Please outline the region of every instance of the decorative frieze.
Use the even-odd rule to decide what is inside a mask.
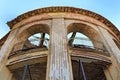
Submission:
[[[77,8],[69,7],[45,7],[47,8],[42,8],[31,11],[26,13],[19,16],[13,20],[7,23],[10,27],[12,29],[14,25],[18,23],[23,20],[33,16],[39,15],[45,13],[54,13],[58,12],[61,13],[59,12],[73,13],[80,14],[94,18],[97,20],[98,20],[103,23],[107,26],[114,32],[115,32],[115,33],[118,37],[120,34],[120,33],[117,29],[112,23],[102,16],[93,12],[86,10]]]

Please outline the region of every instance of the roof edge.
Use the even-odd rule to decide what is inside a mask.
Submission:
[[[11,21],[7,22],[7,23],[11,30],[13,27],[13,26],[23,20],[33,16],[38,15],[45,13],[48,13],[53,12],[51,13],[60,12],[75,13],[85,15],[96,19],[97,20],[98,20],[110,28],[119,38],[120,40],[120,32],[109,20],[102,16],[98,14],[91,11],[79,8],[69,7],[65,7],[67,6],[63,7],[65,6],[55,6],[51,7],[48,7],[37,9],[27,12],[23,14],[22,14]]]

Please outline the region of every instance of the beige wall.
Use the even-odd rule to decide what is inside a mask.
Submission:
[[[110,53],[111,57],[112,64],[110,66],[109,65],[105,71],[104,71],[107,77],[107,80],[119,80],[120,78],[120,56],[120,50],[118,49],[111,36],[117,37],[106,25],[93,18],[79,14],[67,13],[50,13],[46,14],[43,14],[34,16],[22,21],[15,25],[11,31],[10,35],[9,35],[7,40],[6,40],[4,45],[1,47],[0,54],[0,77],[5,76],[4,78],[0,79],[1,80],[6,80],[11,79],[12,74],[10,72],[6,67],[7,59],[14,45],[19,42],[24,40],[35,31],[37,32],[36,30],[39,29],[41,29],[37,31],[39,32],[40,30],[41,32],[47,29],[41,28],[46,26],[42,26],[43,27],[39,28],[34,29],[34,28],[37,23],[37,26],[41,26],[40,24],[46,24],[49,29],[45,32],[50,34],[50,47],[48,57],[47,78],[45,79],[50,80],[73,80],[72,75],[72,69],[70,63],[71,63],[70,56],[69,54],[67,44],[68,46],[67,39],[67,32],[68,34],[67,28],[70,24],[74,23],[78,23],[87,25],[89,26],[86,26],[90,28],[88,31],[91,30],[91,33],[93,30],[95,34],[93,35],[92,33],[90,34],[87,33],[87,28],[85,30],[86,34],[88,34],[88,36],[92,36],[93,38],[98,39],[103,42],[106,47],[111,54]],[[28,31],[29,30],[32,26],[32,29]],[[33,32],[32,31],[33,29]]]

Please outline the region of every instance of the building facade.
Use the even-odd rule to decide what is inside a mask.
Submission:
[[[120,33],[116,27],[109,21],[105,18],[100,15],[90,11],[82,9],[70,7],[46,7],[48,8],[43,8],[34,10],[23,14],[19,16],[13,20],[7,23],[10,28],[10,32],[0,40],[0,80],[119,80],[120,78]]]

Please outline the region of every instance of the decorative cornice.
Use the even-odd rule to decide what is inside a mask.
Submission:
[[[94,18],[97,20],[98,20],[103,23],[107,26],[109,27],[107,28],[110,28],[119,38],[120,40],[120,33],[118,29],[108,20],[102,16],[93,12],[86,10],[77,8],[69,7],[45,7],[47,8],[42,8],[31,11],[23,14],[19,16],[13,20],[7,23],[8,25],[9,27],[10,25],[10,29],[12,29],[14,25],[18,23],[23,20],[33,16],[38,15],[45,13],[54,13],[59,12],[74,13],[80,14]]]

